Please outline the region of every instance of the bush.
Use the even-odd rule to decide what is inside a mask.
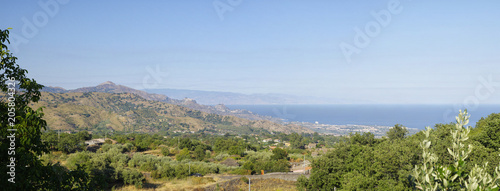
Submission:
[[[189,155],[189,150],[186,148],[183,149],[183,150],[179,152],[180,153],[176,155],[176,160],[178,161],[187,160],[185,159],[190,159],[191,157],[190,153]]]
[[[219,153],[218,155],[213,158],[217,161],[221,161],[225,159],[230,156],[229,154],[225,153]]]
[[[236,169],[232,170],[234,171],[230,171],[230,174],[245,175],[251,175],[252,170],[251,172],[251,170],[241,169],[243,168],[240,168]]]
[[[85,151],[86,152],[79,152],[71,154],[69,156],[66,162],[67,167],[71,170],[75,170],[77,169],[77,165],[81,165],[85,163],[91,159],[93,154]]]
[[[126,184],[135,185],[136,188],[142,188],[145,178],[143,174],[136,170],[134,169],[122,168],[116,171],[120,174],[119,178]]]
[[[309,181],[305,175],[300,175],[297,180],[296,183],[297,189],[301,191],[308,190],[312,189],[309,186]]]
[[[249,179],[246,177],[244,176],[240,178],[240,182],[241,181],[244,183],[248,184],[249,183]]]
[[[168,156],[170,153],[170,151],[168,147],[162,147],[161,151],[163,156]]]

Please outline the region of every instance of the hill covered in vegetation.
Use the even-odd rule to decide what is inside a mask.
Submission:
[[[269,120],[275,122],[281,122],[281,119],[274,118],[269,116],[263,116],[249,112],[251,111],[237,109],[235,110],[231,110],[221,103],[213,106],[209,105],[198,104],[197,101],[189,97],[184,97],[180,99],[174,99],[164,94],[149,93],[122,85],[116,84],[110,81],[107,81],[96,86],[77,88],[78,89],[69,90],[59,87],[44,87],[42,91],[54,93],[74,93],[78,92],[82,93],[89,92],[120,93],[131,93],[143,98],[147,100],[156,101],[182,106],[192,109],[204,112],[227,116],[233,116],[253,120]]]
[[[65,93],[57,93],[43,92],[40,101],[32,106],[35,108],[44,107],[44,118],[47,122],[49,129],[54,130],[116,131],[137,132],[158,132],[162,131],[173,132],[195,132],[202,131],[214,133],[219,133],[258,134],[261,132],[272,132],[272,131],[289,133],[294,132],[312,132],[311,130],[297,125],[283,125],[264,120],[252,120],[244,119],[232,116],[224,116],[211,113],[207,113],[180,106],[157,101],[148,100],[138,95],[130,93],[75,92]]]

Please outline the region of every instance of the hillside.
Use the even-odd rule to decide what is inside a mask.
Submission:
[[[152,93],[148,93],[144,91],[138,90],[125,86],[116,84],[112,82],[108,81],[93,87],[85,87],[72,90],[65,90],[64,88],[56,87],[44,87],[42,91],[54,93],[63,93],[86,92],[94,92],[117,93],[130,93],[135,94],[147,100],[157,101],[182,106],[204,112],[209,113],[228,116],[233,116],[253,120],[269,120],[275,122],[279,122],[282,120],[266,116],[258,115],[246,110],[231,110],[222,104],[220,104],[213,106],[199,104],[193,99],[187,98],[177,99],[173,99],[165,95]]]
[[[263,120],[253,120],[243,119],[232,116],[224,116],[203,112],[180,106],[157,101],[148,100],[136,94],[128,93],[77,92],[59,93],[42,92],[42,97],[40,101],[34,105],[34,108],[44,107],[45,119],[47,121],[49,129],[74,130],[87,130],[102,131],[106,130],[151,132],[168,131],[202,131],[216,133],[224,133],[228,132],[248,134],[257,133],[261,131],[276,131],[288,133],[295,132],[312,132],[311,130],[297,125],[283,125]]]

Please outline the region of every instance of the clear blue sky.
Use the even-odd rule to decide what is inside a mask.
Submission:
[[[14,53],[19,58],[18,63],[29,71],[29,76],[48,86],[58,86],[70,89],[86,86],[94,86],[105,81],[109,81],[139,89],[150,88],[167,88],[205,90],[245,93],[279,93],[297,95],[307,95],[345,100],[351,103],[442,103],[461,103],[474,96],[481,104],[500,103],[500,23],[500,1],[458,1],[402,0],[384,27],[370,12],[388,12],[393,2],[388,0],[374,1],[326,1],[287,1],[243,0],[237,6],[224,1],[70,1],[64,5],[55,0],[47,1],[18,0],[3,2],[0,17],[0,28],[12,27],[11,33],[20,37]],[[355,46],[356,27],[366,34],[366,25],[374,37],[368,37],[370,42],[358,47],[359,52],[352,54],[349,63],[341,48],[342,43]],[[480,78],[488,79],[490,75],[499,85],[489,89],[483,87]],[[57,2],[57,11],[53,4],[46,9],[38,3]],[[214,2],[219,6],[222,18],[214,7]],[[158,69],[165,75],[151,75]]]

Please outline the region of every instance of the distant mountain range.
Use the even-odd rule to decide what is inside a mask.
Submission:
[[[145,91],[138,90],[125,86],[116,84],[112,82],[108,81],[93,87],[85,87],[72,90],[67,90],[63,88],[59,87],[54,87],[48,86],[43,88],[42,91],[54,93],[65,93],[88,92],[94,92],[117,93],[130,93],[135,94],[147,100],[157,101],[181,106],[200,111],[208,113],[219,114],[217,115],[233,116],[251,120],[267,120],[279,123],[282,119],[273,118],[269,116],[264,116],[258,115],[246,110],[232,110],[221,104],[214,105],[214,106],[198,104],[195,99],[189,98],[184,97],[180,99],[173,99],[166,95],[145,92]]]
[[[43,107],[44,118],[47,122],[48,129],[53,130],[64,130],[77,131],[86,130],[96,132],[110,132],[114,131],[135,132],[202,132],[216,134],[230,133],[235,134],[259,134],[262,132],[282,132],[286,133],[299,132],[306,132],[311,133],[313,131],[304,127],[292,124],[284,125],[265,120],[252,120],[244,119],[232,116],[224,116],[210,113],[202,112],[184,107],[163,102],[148,100],[136,94],[130,93],[79,92],[67,92],[61,93],[42,92],[41,99],[36,103],[31,104],[33,108],[38,108]],[[4,95],[0,95],[0,99],[4,99]]]
[[[343,103],[343,100],[338,100],[323,98],[308,96],[298,96],[282,94],[245,94],[228,92],[208,91],[193,90],[173,89],[148,89],[144,91],[151,93],[167,95],[174,99],[179,99],[190,98],[196,100],[199,104],[212,105],[222,104],[229,105],[271,105],[279,104],[277,105],[296,104],[324,104]]]

